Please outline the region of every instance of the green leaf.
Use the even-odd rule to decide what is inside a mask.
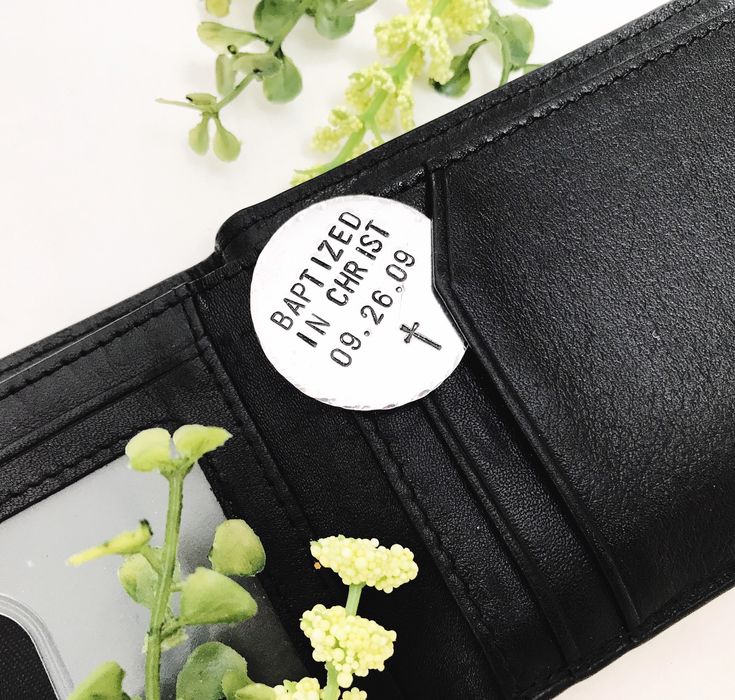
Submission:
[[[189,132],[188,142],[192,150],[199,155],[203,155],[207,153],[209,146],[209,114],[203,113],[200,122],[193,128]]]
[[[164,467],[169,467],[174,462],[171,453],[171,437],[168,431],[162,428],[151,428],[140,432],[131,439],[127,444],[125,452],[130,460],[132,468],[138,471],[145,472]]]
[[[266,554],[260,539],[250,526],[243,520],[232,519],[221,523],[216,529],[212,547],[209,553],[209,559],[214,570],[225,575],[233,575],[252,576],[258,574],[265,568]]]
[[[221,160],[227,162],[236,160],[239,155],[242,146],[236,136],[223,127],[219,119],[215,119],[216,130],[213,145],[213,149],[216,156]]]
[[[223,679],[228,676],[228,685],[240,681],[240,688],[251,682],[247,674],[247,663],[239,654],[229,647],[219,642],[208,642],[196,648],[189,657],[177,677],[176,690],[176,700],[223,700]]]
[[[234,696],[234,700],[275,700],[276,696],[275,692],[271,687],[258,683],[253,683],[238,690]]]
[[[203,22],[198,25],[197,32],[200,39],[203,43],[219,53],[227,51],[232,47],[237,50],[257,39],[260,39],[259,35],[251,32],[226,26],[216,22]]]
[[[520,67],[526,64],[533,48],[534,42],[534,33],[532,25],[526,19],[519,15],[515,14],[501,17],[497,19],[503,30],[503,35],[501,38],[505,43],[507,47],[509,60],[514,68]]]
[[[230,9],[231,0],[205,0],[205,5],[207,12],[216,16],[221,17],[225,16],[229,13]]]
[[[265,77],[277,73],[281,68],[282,63],[278,58],[268,53],[239,53],[234,56],[232,63],[234,69],[242,73],[254,73],[261,77]]]
[[[200,566],[183,583],[180,600],[180,618],[183,624],[206,624],[242,622],[254,616],[257,612],[257,604],[248,591],[227,576]]]
[[[123,700],[122,682],[125,674],[122,668],[115,662],[110,661],[100,665],[84,680],[78,686],[69,696],[67,700]]]
[[[486,40],[483,39],[471,45],[465,53],[454,57],[450,65],[453,72],[452,77],[444,84],[432,81],[433,87],[440,93],[451,96],[460,96],[465,94],[469,87],[471,82],[471,75],[469,67],[469,63],[472,58],[479,47],[485,44]]]
[[[185,96],[187,100],[196,106],[205,107],[214,105],[217,101],[217,97],[209,93],[190,93]]]
[[[254,14],[254,22],[256,30],[258,33],[272,39],[276,37],[286,30],[292,21],[295,14],[299,11],[298,2],[294,2],[289,0],[260,0],[255,9]]]
[[[137,529],[130,531],[125,531],[104,542],[100,545],[89,548],[70,557],[66,562],[72,566],[77,566],[104,556],[117,554],[122,555],[134,554],[138,552],[148,543],[152,536],[152,530],[147,520],[141,520]]]
[[[288,56],[281,56],[282,65],[280,71],[263,79],[263,88],[266,98],[271,102],[287,102],[293,99],[301,92],[302,86],[302,81],[300,73],[298,69]]]
[[[515,5],[522,8],[527,8],[534,9],[547,7],[551,4],[552,0],[511,0]]]
[[[230,52],[218,55],[215,64],[215,73],[217,90],[222,96],[228,93],[234,88],[235,78],[235,70],[233,64],[233,58]]]
[[[158,581],[158,575],[145,557],[139,553],[126,557],[118,572],[118,577],[123,588],[134,601],[149,608],[153,607]]]
[[[205,454],[222,446],[232,435],[226,430],[221,427],[192,424],[183,426],[176,430],[173,436],[173,443],[180,455],[190,461],[195,462]]]
[[[355,23],[355,19],[354,15],[342,16],[333,16],[325,14],[322,10],[322,7],[319,7],[314,18],[316,30],[323,36],[329,39],[337,39],[343,37],[351,31]]]

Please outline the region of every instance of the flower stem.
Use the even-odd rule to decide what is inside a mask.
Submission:
[[[186,474],[177,472],[168,477],[169,489],[165,536],[161,560],[161,571],[155,598],[151,613],[147,642],[145,670],[145,700],[160,700],[160,667],[162,632],[169,601],[177,556],[183,500],[183,485]]]
[[[337,679],[337,671],[333,664],[329,663],[326,665],[327,673],[327,683],[324,692],[323,700],[337,700],[339,696],[339,687]],[[364,585],[365,584],[354,584],[349,586],[347,601],[345,607],[347,615],[356,615]]]
[[[345,606],[347,615],[356,615],[359,604],[362,591],[364,587],[364,583],[359,585],[350,585],[348,595],[347,601]]]
[[[225,107],[240,95],[244,90],[252,81],[256,75],[253,71],[244,76],[242,80],[226,95],[221,99],[212,107],[212,111],[217,114]]]
[[[337,671],[333,664],[329,663],[326,665],[327,671],[327,684],[324,690],[323,700],[338,700],[340,691],[337,679]]]

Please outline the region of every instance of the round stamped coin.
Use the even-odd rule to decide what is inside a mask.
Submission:
[[[364,195],[349,195],[312,204],[288,220],[274,234],[258,258],[253,275],[250,306],[254,327],[267,358],[286,379],[307,395],[324,403],[355,410],[389,409],[423,397],[444,381],[458,365],[465,351],[465,343],[433,290],[431,222],[423,213],[394,200]]]

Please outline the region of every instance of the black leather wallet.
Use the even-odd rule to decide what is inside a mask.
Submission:
[[[400,642],[387,670],[363,684],[373,697],[466,700],[552,697],[733,584],[735,561],[735,284],[734,122],[730,103],[735,91],[735,3],[730,0],[678,0],[614,33],[305,185],[235,214],[218,232],[216,252],[202,263],[92,318],[0,362],[0,517],[7,518],[117,458],[129,437],[144,427],[198,422],[223,425],[237,436],[203,465],[212,487],[228,515],[246,517],[262,535],[270,558],[263,585],[307,663],[309,651],[298,629],[298,614],[318,600],[339,601],[335,581],[313,569],[308,541],[337,531],[413,547],[422,572],[416,581],[389,596],[367,596],[371,615],[398,630]],[[277,373],[261,352],[249,315],[249,284],[257,255],[278,225],[313,201],[346,193],[366,193],[398,199],[427,213],[433,221],[435,285],[470,347],[453,376],[427,397],[391,411],[355,412],[324,405],[303,395]]]

